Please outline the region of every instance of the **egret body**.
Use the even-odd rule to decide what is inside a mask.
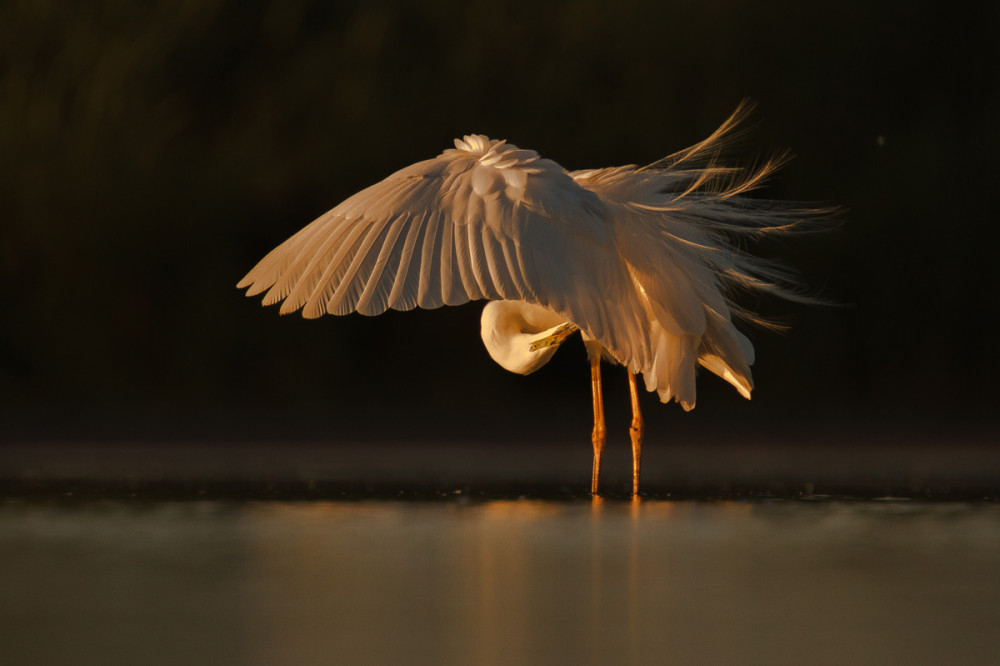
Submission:
[[[602,358],[627,367],[632,407],[633,493],[638,493],[643,423],[639,407],[637,376],[665,403],[675,401],[689,411],[696,403],[695,373],[699,365],[722,378],[749,400],[754,348],[733,321],[763,322],[735,301],[739,291],[766,292],[800,300],[791,278],[778,267],[743,250],[745,238],[789,232],[825,211],[745,197],[782,163],[778,158],[747,170],[720,162],[720,148],[747,109],[742,106],[706,140],[652,164],[570,172],[532,151],[479,135],[467,135],[436,158],[414,164],[347,199],[271,251],[237,284],[251,296],[265,292],[264,305],[281,302],[281,314],[302,310],[306,318],[355,312],[373,316],[389,309],[434,308],[487,298],[480,334],[491,357],[506,370],[526,375],[545,365],[568,335],[581,332],[590,360],[594,412],[592,490],[596,495],[605,433],[600,365]]]

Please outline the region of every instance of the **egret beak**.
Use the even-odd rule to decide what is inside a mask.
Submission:
[[[561,325],[555,329],[554,333],[544,338],[535,341],[529,346],[529,350],[534,352],[547,347],[560,345],[567,337],[578,329],[575,325],[568,322]]]

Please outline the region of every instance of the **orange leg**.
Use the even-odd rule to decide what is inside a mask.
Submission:
[[[594,454],[593,463],[591,491],[592,495],[596,495],[598,491],[598,482],[602,455],[606,434],[606,430],[603,405],[600,364],[600,357],[591,360],[591,371],[594,417],[594,425],[592,436]]]
[[[641,454],[641,447],[644,431],[644,425],[638,400],[637,380],[634,373],[630,370],[628,372],[630,393],[633,415],[632,421],[630,427],[630,435],[632,446],[633,468],[633,496],[638,495],[639,487],[640,460]]]

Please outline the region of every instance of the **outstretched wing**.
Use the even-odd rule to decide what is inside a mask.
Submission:
[[[356,312],[372,316],[389,309],[433,308],[481,299],[523,300],[552,309],[599,341],[621,362],[639,367],[647,363],[649,344],[643,306],[627,267],[620,259],[605,204],[597,195],[576,183],[558,164],[506,143],[471,134],[437,158],[417,163],[354,195],[288,239],[262,259],[236,286],[248,287],[247,296],[265,292],[264,305],[282,302],[282,314],[301,309],[305,317]]]

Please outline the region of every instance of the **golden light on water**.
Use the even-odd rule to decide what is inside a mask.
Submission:
[[[82,647],[120,662],[136,662],[135,646],[155,646],[177,663],[183,653],[212,657],[211,663],[481,663],[738,663],[752,653],[763,663],[786,663],[801,659],[850,664],[859,644],[883,663],[976,663],[976,655],[995,654],[996,632],[979,630],[997,622],[997,513],[993,508],[911,503],[751,503],[608,501],[597,502],[518,502],[170,503],[160,506],[0,507],[0,569],[9,574],[0,579],[0,643],[9,654],[52,657],[23,663],[66,663]],[[39,631],[11,632],[11,617],[60,617],[44,627],[52,641],[38,642]]]

